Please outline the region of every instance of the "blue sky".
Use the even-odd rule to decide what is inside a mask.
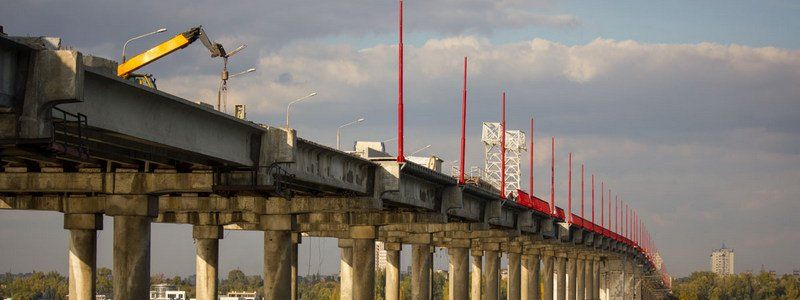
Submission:
[[[709,251],[724,242],[737,251],[737,270],[758,269],[763,264],[784,274],[800,267],[786,263],[800,257],[796,217],[800,208],[800,94],[800,4],[789,1],[642,1],[406,0],[406,142],[412,149],[432,143],[428,153],[455,160],[461,58],[470,56],[468,164],[481,166],[480,121],[497,121],[500,91],[508,91],[510,128],[526,129],[530,116],[537,117],[537,187],[547,187],[548,136],[557,135],[558,195],[566,195],[564,174],[567,152],[574,152],[576,163],[587,163],[587,172],[596,174],[642,213],[664,253],[665,262],[677,276],[708,268]],[[336,126],[362,116],[368,120],[343,132],[343,146],[357,139],[384,140],[395,136],[396,2],[387,0],[319,1],[240,1],[222,4],[215,1],[113,2],[96,0],[75,2],[11,0],[0,11],[0,21],[8,34],[61,36],[65,44],[95,55],[117,59],[122,42],[131,36],[165,25],[170,33],[135,42],[128,50],[135,53],[192,26],[203,24],[210,36],[230,48],[244,42],[250,46],[231,60],[230,70],[243,70],[255,65],[259,71],[230,81],[230,102],[247,104],[250,120],[271,125],[281,124],[286,102],[316,90],[320,95],[293,107],[292,121],[300,136],[333,146]],[[22,253],[14,260],[0,259],[0,271],[22,272],[33,268],[66,270],[66,235],[56,214],[0,212],[0,239],[13,239],[18,243],[0,243],[0,253]],[[220,62],[209,58],[204,47],[194,45],[145,68],[158,77],[159,89],[196,101],[214,102]],[[153,228],[153,273],[192,274],[194,266],[190,226],[157,224]],[[241,268],[251,274],[260,272],[261,235],[235,231],[222,242],[221,269]],[[301,260],[310,258],[315,267],[317,243],[328,253],[336,253],[335,240],[309,241],[300,246]],[[110,264],[111,223],[106,219],[106,230],[100,234],[100,265]],[[338,254],[323,257],[322,273],[336,273]],[[446,266],[446,260],[437,258],[436,266]],[[23,233],[16,224],[27,224]]]

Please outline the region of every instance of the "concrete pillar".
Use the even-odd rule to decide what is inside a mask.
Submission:
[[[113,299],[121,300],[149,299],[150,283],[150,246],[151,218],[147,216],[114,216],[113,267],[113,276],[114,294]]]
[[[538,300],[541,299],[540,292],[540,256],[537,251],[535,253],[524,255],[523,258],[521,274],[522,281],[521,286],[521,299],[525,300],[534,299]]]
[[[96,280],[96,258],[97,230],[102,229],[102,215],[94,214],[64,214],[64,228],[70,230],[69,253],[69,295],[70,299],[94,299],[96,288],[95,284]]]
[[[302,241],[301,233],[296,232],[291,234],[292,245],[291,254],[291,300],[297,300],[299,291],[298,290],[298,249],[299,245]]]
[[[340,267],[339,271],[340,283],[340,300],[349,300],[353,299],[352,292],[352,264],[353,244],[351,239],[338,239],[338,245],[340,249]]]
[[[472,249],[471,252],[472,260],[471,264],[472,266],[471,275],[470,298],[472,300],[481,300],[482,290],[482,260],[483,254],[482,250]]]
[[[434,246],[433,245],[430,249],[429,256],[430,264],[428,280],[428,299],[433,299],[433,275],[434,255],[436,250]]]
[[[375,240],[377,236],[377,230],[375,226],[352,226],[350,229],[350,236],[353,241],[352,277],[353,281],[352,290],[353,300],[371,300],[375,298]]]
[[[462,299],[468,299],[469,287],[468,283],[469,281],[469,248],[465,247],[448,247],[449,263],[449,275],[448,277],[449,299],[453,300]]]
[[[291,254],[292,250],[291,235],[291,231],[287,230],[265,230],[264,235],[264,299],[268,300],[275,299],[291,299]]]
[[[586,299],[585,272],[585,260],[581,255],[577,259],[575,274],[575,283],[576,291],[575,295],[576,299],[582,300]]]
[[[602,264],[599,258],[600,257],[594,257],[593,262],[594,260],[593,267],[593,278],[594,276],[593,283],[593,294],[592,298],[595,300],[600,300],[601,278],[601,270]]]
[[[425,300],[429,299],[431,291],[430,280],[431,274],[430,270],[432,265],[431,255],[431,246],[428,244],[412,244],[412,295],[411,299],[416,300]]]
[[[113,278],[114,292],[113,299],[117,300],[142,299],[148,299],[150,287],[150,253],[151,223],[152,217],[157,216],[158,208],[158,197],[149,195],[108,195],[106,199],[106,214],[114,217],[113,266]]]
[[[565,253],[559,253],[556,259],[557,276],[556,285],[556,299],[561,300],[567,300],[567,258]]]
[[[543,251],[543,272],[540,273],[540,278],[544,279],[543,299],[548,300],[554,299],[554,292],[555,288],[554,277],[554,261],[555,259],[553,251]]]
[[[507,290],[507,300],[519,300],[521,296],[521,249],[519,249],[519,246],[510,246],[508,254],[508,267]]]
[[[384,243],[387,254],[386,276],[385,297],[386,300],[400,300],[400,251],[403,244],[397,243]]]
[[[485,258],[484,275],[484,300],[498,300],[500,293],[499,288],[500,274],[500,252],[489,247],[490,250],[485,250],[484,253]]]
[[[594,259],[589,255],[585,261],[585,266],[584,276],[586,285],[585,294],[585,298],[591,300],[595,300],[594,297],[595,282],[594,281]]]
[[[193,238],[195,239],[196,253],[196,299],[201,300],[216,300],[218,293],[217,281],[218,277],[218,263],[219,239],[223,238],[223,230],[221,226],[193,226]]]
[[[577,292],[577,258],[575,254],[569,254],[567,261],[567,300],[575,300]]]

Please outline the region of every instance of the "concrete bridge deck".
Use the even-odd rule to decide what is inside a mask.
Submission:
[[[452,177],[411,162],[399,164],[392,157],[349,154],[297,137],[295,130],[268,126],[234,118],[204,105],[122,80],[113,74],[115,62],[51,46],[37,38],[11,38],[0,36],[0,61],[9,62],[2,68],[0,107],[0,209],[50,210],[64,213],[64,228],[70,230],[70,295],[76,299],[93,299],[97,231],[102,229],[102,215],[114,216],[114,299],[144,299],[149,293],[150,222],[191,224],[197,244],[197,299],[215,299],[218,246],[223,230],[252,230],[264,232],[265,299],[295,299],[296,291],[297,244],[301,242],[300,234],[338,238],[341,251],[342,299],[374,299],[375,241],[385,242],[389,258],[385,299],[396,299],[399,295],[399,245],[412,244],[413,299],[429,299],[433,247],[447,247],[450,255],[450,298],[462,299],[482,293],[487,300],[499,296],[499,256],[509,254],[509,299],[585,299],[634,299],[662,297],[658,291],[669,287],[644,249],[632,241],[573,215],[569,223],[562,210],[502,199],[497,192],[474,185],[461,185]],[[544,295],[539,295],[539,281],[544,281]],[[470,280],[470,255],[474,276]]]

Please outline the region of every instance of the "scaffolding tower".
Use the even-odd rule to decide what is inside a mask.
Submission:
[[[500,188],[501,175],[500,171],[501,167],[501,124],[498,122],[483,122],[482,133],[481,139],[484,144],[484,159],[485,163],[484,170],[484,180],[496,188]],[[506,153],[505,186],[505,190],[510,194],[516,197],[516,190],[520,188],[521,172],[521,157],[523,152],[527,151],[525,132],[520,130],[506,130],[506,138],[505,149]]]

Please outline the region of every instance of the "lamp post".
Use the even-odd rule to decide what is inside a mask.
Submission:
[[[288,130],[289,126],[289,118],[290,108],[292,104],[296,103],[314,96],[318,94],[316,92],[312,92],[312,93],[292,101],[287,105],[286,114],[286,126],[285,126]]]
[[[410,156],[412,156],[417,153],[421,151],[431,147],[430,143],[429,145],[427,145],[416,150],[409,155]]]
[[[242,50],[248,46],[243,44],[232,51],[223,55],[223,69],[221,73],[221,79],[220,86],[218,90],[218,97],[217,110],[221,112],[222,108],[223,98],[225,98],[225,107],[224,111],[226,111],[227,101],[226,102],[227,90],[227,82],[232,76],[229,75],[227,68],[228,63],[228,59]],[[242,75],[244,73],[238,73],[233,75]],[[248,73],[250,72],[243,72]]]
[[[353,121],[342,125],[338,127],[336,137],[336,149],[339,150],[340,150],[340,132],[342,128],[355,124],[362,122],[366,119],[363,118],[359,118],[359,119]]]
[[[127,40],[124,44],[122,48],[122,52],[121,59],[123,63],[126,61],[125,51],[128,44],[132,41],[152,35],[164,32],[168,29],[165,28],[161,28],[151,32],[133,37]]]

